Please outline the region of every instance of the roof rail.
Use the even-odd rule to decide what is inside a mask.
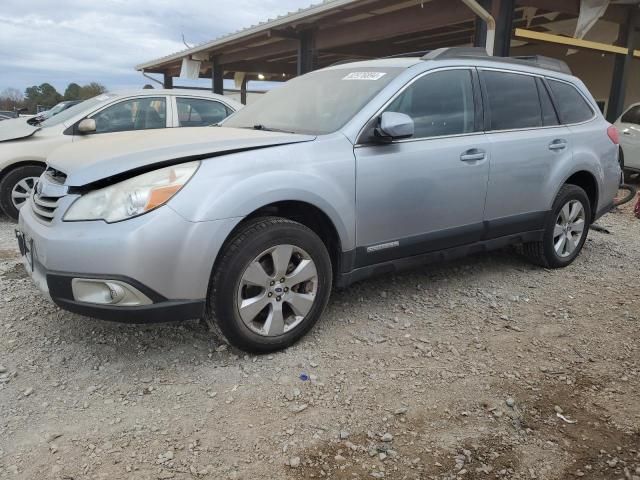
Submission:
[[[545,69],[571,75],[572,71],[566,62],[553,58],[537,55],[509,57],[499,57],[489,56],[484,48],[478,47],[451,47],[449,48],[442,48],[432,51],[421,57],[421,60],[432,60],[462,58],[476,58],[503,63],[507,63],[525,65],[533,65]]]
[[[422,51],[406,52],[401,53],[385,56],[380,58],[386,59],[395,58],[413,57],[417,57],[417,56],[421,57],[431,52],[430,50],[420,50]]]
[[[530,56],[522,56],[510,57],[516,60],[531,63],[538,67],[563,73],[571,75],[572,71],[566,62],[553,58],[544,56],[536,55],[532,55]]]
[[[470,57],[489,57],[485,49],[481,47],[447,47],[434,50],[421,57],[422,60],[431,60],[451,58]]]

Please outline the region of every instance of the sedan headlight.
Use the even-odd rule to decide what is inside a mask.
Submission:
[[[71,206],[64,217],[64,221],[103,220],[110,223],[128,219],[148,212],[168,202],[188,181],[196,171],[200,163],[196,161],[163,168],[140,175],[110,186],[89,192],[76,200]]]

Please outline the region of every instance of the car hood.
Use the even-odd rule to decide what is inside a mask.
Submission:
[[[41,127],[28,124],[26,118],[22,117],[23,118],[17,118],[5,120],[0,124],[0,142],[18,139],[28,137],[32,135],[41,128]]]
[[[48,165],[66,174],[67,178],[65,184],[69,186],[82,186],[114,176],[129,175],[170,164],[197,159],[204,159],[230,153],[314,140],[314,136],[221,127],[194,127],[192,128],[177,128],[95,135],[75,141],[54,151],[47,160]]]

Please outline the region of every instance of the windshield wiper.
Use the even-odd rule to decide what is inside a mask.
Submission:
[[[255,130],[259,130],[264,131],[275,132],[290,133],[294,133],[296,132],[286,130],[268,127],[262,124],[257,124],[253,126],[254,131]]]

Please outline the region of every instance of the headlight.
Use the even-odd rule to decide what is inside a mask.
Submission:
[[[140,175],[124,181],[98,190],[92,191],[78,198],[71,206],[64,217],[64,221],[97,220],[104,220],[108,222],[115,222],[141,215],[166,203],[183,187],[196,171],[200,163],[196,161],[163,168]]]

